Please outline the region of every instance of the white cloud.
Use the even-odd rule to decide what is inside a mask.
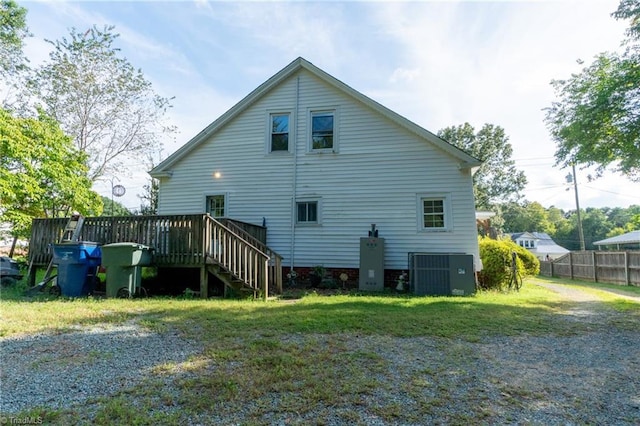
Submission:
[[[390,83],[397,83],[403,81],[411,82],[421,76],[421,70],[416,68],[412,69],[408,69],[400,67],[395,69],[389,79]]]

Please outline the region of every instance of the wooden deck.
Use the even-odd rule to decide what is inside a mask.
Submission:
[[[200,293],[203,298],[207,296],[208,283],[207,272],[220,273],[226,284],[230,282],[239,283],[267,297],[270,290],[282,291],[282,272],[281,257],[266,245],[266,228],[230,219],[217,220],[208,215],[199,214],[193,215],[85,217],[79,240],[95,242],[101,245],[122,242],[135,242],[152,248],[153,265],[161,267],[196,267],[201,269]],[[50,245],[60,242],[68,219],[33,219],[29,251],[29,260],[33,265],[40,266],[47,265],[51,259]]]

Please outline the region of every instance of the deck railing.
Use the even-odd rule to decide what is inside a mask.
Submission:
[[[264,298],[268,297],[271,273],[270,259],[269,255],[240,235],[243,231],[238,229],[234,230],[209,216],[205,216],[205,251],[213,262],[223,266],[237,278],[241,280],[256,291],[262,291]],[[255,243],[262,244],[258,241],[254,240]]]
[[[254,246],[267,255],[269,259],[268,277],[270,282],[276,284],[278,292],[282,293],[282,256],[273,250],[264,243],[263,240],[260,240],[247,230],[245,223],[229,220],[224,223],[227,227]],[[266,241],[266,231],[263,239]]]
[[[270,283],[275,284],[280,291],[282,283],[281,270],[281,257],[270,249],[254,235],[261,236],[266,230],[262,227],[252,234],[247,228],[250,224],[235,225],[233,220],[226,220],[226,225],[208,215],[192,215],[85,217],[79,240],[105,244],[123,242],[135,242],[153,248],[153,263],[158,266],[178,266],[205,267],[207,263],[217,263],[256,290],[260,290],[267,294]],[[36,265],[47,265],[51,258],[50,245],[61,240],[68,219],[34,219],[28,257]]]
[[[203,240],[205,215],[169,215],[165,216],[127,216],[105,217],[88,217],[84,219],[84,223],[80,234],[80,240],[106,244],[124,242],[134,242],[148,246],[153,249],[153,263],[160,265],[184,265],[189,266],[205,264],[205,255],[202,244]],[[34,219],[29,249],[30,259],[37,265],[47,264],[51,258],[50,245],[59,241],[62,236],[64,228],[69,219]]]

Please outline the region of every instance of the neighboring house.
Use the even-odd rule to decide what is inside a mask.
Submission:
[[[282,256],[284,268],[306,268],[321,265],[329,269],[359,268],[360,237],[366,237],[373,223],[385,242],[384,268],[388,270],[407,270],[409,252],[464,253],[479,257],[472,180],[472,171],[480,165],[480,161],[346,85],[302,58],[298,58],[261,85],[152,170],[149,174],[159,180],[158,215],[207,213],[216,218],[224,217],[267,227],[267,245]]]
[[[510,234],[511,237],[514,242],[530,251],[540,260],[554,260],[570,252],[570,251],[554,242],[548,234],[539,232],[523,232]]]
[[[603,247],[612,246],[618,250],[623,249],[636,249],[640,248],[640,230],[628,232],[627,233],[602,240],[592,243],[597,246],[600,251]]]

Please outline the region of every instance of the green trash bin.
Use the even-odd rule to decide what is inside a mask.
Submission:
[[[126,298],[143,293],[141,282],[141,276],[142,266],[150,265],[152,260],[152,248],[136,243],[125,242],[123,243],[115,243],[102,246],[102,265],[106,270],[106,293],[107,297],[117,297]]]

